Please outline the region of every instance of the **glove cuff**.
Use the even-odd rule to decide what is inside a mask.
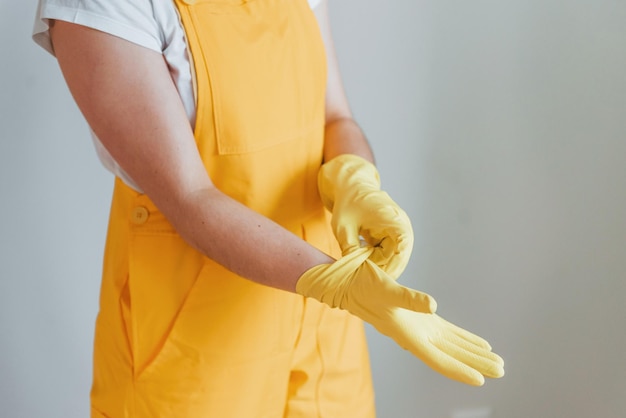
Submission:
[[[296,284],[296,293],[306,297],[311,297],[334,308],[344,308],[342,305],[346,288],[350,286],[350,282],[354,277],[355,273],[371,254],[374,249],[364,247],[338,260],[331,264],[322,264],[314,266],[301,275]]]

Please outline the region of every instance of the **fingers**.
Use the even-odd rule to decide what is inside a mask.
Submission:
[[[333,226],[334,227],[337,241],[340,245],[342,251],[342,255],[345,256],[361,247],[361,244],[358,226],[356,226],[353,224],[348,224],[340,222]]]
[[[410,221],[405,212],[401,209],[390,199],[386,193],[380,192],[386,198],[377,209],[371,212],[376,222],[371,222],[366,225],[362,225],[360,233],[367,242],[374,248],[374,252],[370,258],[373,261],[390,275],[393,279],[397,279],[401,275],[409,261],[413,247],[413,233]]]
[[[413,354],[420,358],[427,365],[437,372],[449,378],[459,382],[474,386],[482,386],[485,381],[484,377],[480,372],[476,370],[432,344],[428,343],[416,350]]]
[[[402,310],[394,312],[394,318],[395,330],[388,334],[402,347],[408,350],[422,360],[431,368],[447,377],[469,385],[480,386],[484,384],[485,377],[496,378],[504,376],[504,362],[502,358],[483,345],[476,345],[474,342],[460,336],[455,332],[456,328],[435,314],[423,314]]]
[[[446,320],[439,316],[438,315],[438,320],[442,322],[443,325],[447,327],[448,331],[467,341],[468,341],[475,345],[486,349],[490,351],[492,348],[490,344],[485,340],[477,335],[470,332]]]
[[[387,273],[387,274],[395,280],[399,278],[404,271],[410,258],[412,250],[412,240],[405,239],[405,237],[397,237],[387,236],[380,241],[379,244],[374,247],[374,251],[369,258]]]
[[[443,335],[442,338],[432,341],[433,345],[440,349],[443,352],[454,358],[485,376],[495,378],[502,377],[504,374],[503,361],[501,357],[490,351],[488,351],[454,335]]]

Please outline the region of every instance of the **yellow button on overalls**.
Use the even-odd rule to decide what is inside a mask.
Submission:
[[[265,287],[236,276],[188,246],[147,196],[135,192],[116,179],[105,256],[99,315],[96,324],[92,417],[123,418],[185,418],[374,417],[374,407],[369,365],[362,323],[348,314],[294,294]],[[175,0],[191,51],[197,91],[197,119],[194,131],[199,152],[214,184],[223,192],[279,224],[331,255],[340,255],[319,196],[316,178],[322,159],[324,123],[325,66],[323,46],[315,18],[305,0]]]

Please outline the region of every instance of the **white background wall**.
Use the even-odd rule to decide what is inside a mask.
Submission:
[[[385,188],[410,213],[416,234],[416,248],[403,282],[436,295],[441,315],[486,337],[507,362],[507,375],[480,388],[466,387],[439,376],[387,340],[369,331],[380,418],[449,418],[456,409],[490,407],[494,418],[626,418],[626,107],[626,3],[616,0],[409,1],[335,0],[331,8],[339,57],[353,109],[374,147]],[[96,159],[84,122],[70,97],[54,60],[29,41],[36,2],[0,0],[0,254],[0,418],[78,418],[87,416],[92,332],[97,303],[101,259],[112,180]]]

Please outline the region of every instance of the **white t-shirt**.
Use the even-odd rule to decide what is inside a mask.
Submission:
[[[116,0],[39,0],[33,33],[33,38],[35,42],[54,55],[49,35],[49,19],[66,21],[89,27],[124,39],[163,54],[192,126],[195,124],[195,101],[192,76],[185,38],[185,34],[173,1],[157,0],[136,0],[130,1]],[[115,161],[92,131],[92,137],[98,156],[106,168],[136,190],[141,190]],[[314,8],[322,0],[308,0],[310,7]]]

